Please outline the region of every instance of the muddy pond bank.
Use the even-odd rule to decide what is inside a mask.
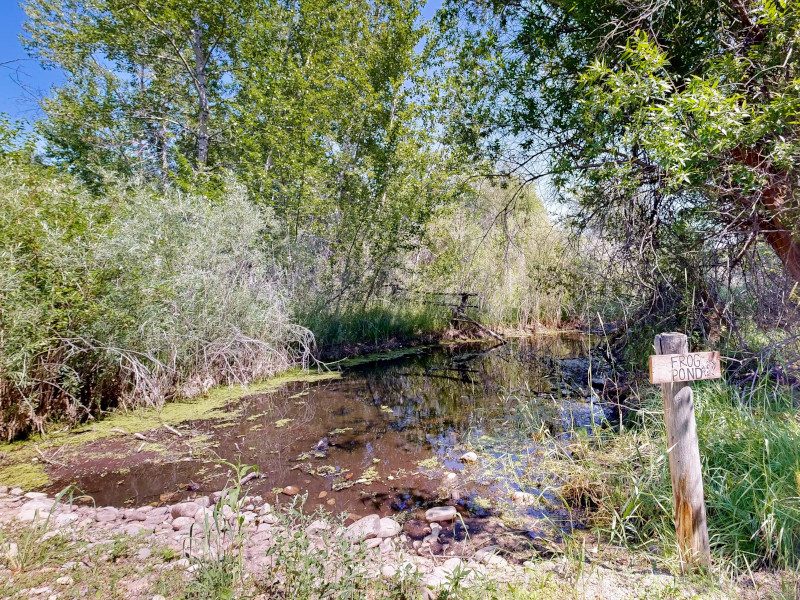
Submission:
[[[399,514],[412,521],[432,505],[452,505],[469,521],[499,515],[533,537],[581,526],[581,515],[563,504],[548,474],[538,469],[542,454],[556,445],[567,446],[573,435],[586,435],[614,420],[614,411],[600,403],[590,384],[602,384],[602,373],[589,371],[589,339],[576,333],[521,338],[499,348],[483,343],[440,346],[399,352],[379,360],[353,360],[342,370],[280,384],[276,383],[243,397],[183,404],[180,415],[168,405],[157,420],[115,419],[27,450],[31,462],[46,473],[48,481],[37,487],[51,493],[73,484],[100,506],[137,506],[175,502],[221,489],[230,475],[229,463],[257,465],[261,476],[249,482],[250,493],[286,499],[288,493],[308,494],[307,507],[354,514]],[[95,427],[104,427],[104,435],[97,437]]]

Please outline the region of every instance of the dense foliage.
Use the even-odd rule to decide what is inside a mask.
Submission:
[[[565,4],[546,0],[449,2],[440,14],[441,31],[437,43],[439,72],[450,81],[442,100],[450,114],[449,139],[528,181],[548,177],[572,207],[576,225],[600,233],[611,243],[614,284],[624,280],[634,305],[665,317],[681,315],[671,326],[707,334],[721,322],[733,328],[736,314],[763,317],[762,324],[773,325],[786,317],[786,306],[779,308],[800,276],[797,175],[800,164],[797,109],[800,98],[800,60],[796,52],[798,3],[683,0],[657,3],[579,0]],[[737,302],[744,297],[763,301],[754,312],[752,304]],[[643,314],[634,309],[625,322],[638,322]]]
[[[314,341],[309,331],[293,323],[287,301],[278,283],[263,238],[264,230],[275,223],[247,201],[243,190],[232,185],[216,203],[198,196],[117,181],[102,198],[92,195],[71,177],[32,162],[18,150],[0,158],[0,368],[0,436],[10,439],[53,418],[74,423],[117,403],[158,405],[176,395],[193,396],[217,383],[245,382],[269,375],[308,359]]]

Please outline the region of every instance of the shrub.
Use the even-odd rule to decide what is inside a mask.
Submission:
[[[0,435],[10,440],[54,419],[72,422],[91,416],[115,403],[157,405],[174,396],[193,396],[218,383],[239,383],[267,376],[307,360],[314,341],[309,331],[291,322],[282,290],[274,277],[264,243],[271,225],[270,214],[260,212],[246,200],[243,191],[232,182],[216,201],[170,189],[160,190],[140,182],[113,182],[102,197],[93,196],[70,177],[10,154],[0,158]]]

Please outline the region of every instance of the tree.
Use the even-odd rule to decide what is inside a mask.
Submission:
[[[799,6],[797,2],[726,0],[617,1],[577,0],[567,3],[544,0],[506,0],[462,3],[452,0],[440,14],[439,69],[452,78],[454,70],[467,76],[448,96],[452,141],[475,146],[490,155],[502,168],[533,180],[547,175],[579,202],[581,222],[600,224],[620,243],[653,255],[666,250],[668,235],[680,243],[672,255],[681,276],[700,247],[713,250],[712,264],[725,263],[730,272],[761,239],[771,247],[795,282],[800,282],[800,133],[797,117],[800,100],[800,55],[797,51]]]
[[[170,0],[32,0],[24,7],[29,18],[25,25],[27,48],[47,65],[57,66],[67,73],[67,83],[43,104],[49,120],[42,130],[52,156],[68,163],[88,177],[92,171],[109,168],[129,173],[156,173],[163,177],[188,165],[195,171],[202,171],[214,164],[214,143],[226,133],[225,101],[230,95],[230,80],[242,27],[253,16],[256,5],[248,0],[217,2]]]

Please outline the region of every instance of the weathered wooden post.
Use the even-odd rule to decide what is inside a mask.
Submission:
[[[684,571],[691,567],[710,567],[710,551],[704,497],[702,475],[692,391],[688,381],[721,377],[720,358],[718,352],[689,353],[687,336],[680,333],[663,333],[655,337],[655,356],[650,356],[650,379],[653,384],[661,384],[663,397],[670,471],[674,502],[674,517],[678,544]]]

